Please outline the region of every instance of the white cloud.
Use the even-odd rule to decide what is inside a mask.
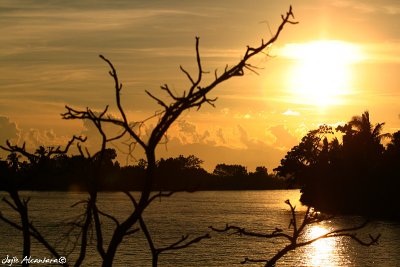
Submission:
[[[197,143],[183,145],[177,138],[172,138],[168,144],[168,150],[166,150],[160,146],[157,151],[157,155],[160,157],[175,157],[181,155],[195,155],[204,161],[203,167],[209,171],[213,170],[217,164],[221,163],[230,164],[239,164],[247,167],[250,172],[258,166],[265,166],[270,170],[278,166],[280,159],[284,156],[286,152],[266,145],[258,145],[255,143],[249,148],[236,148],[225,146],[218,146],[213,144]]]
[[[18,145],[25,143],[28,150],[36,150],[40,146],[46,146],[44,147],[52,146],[56,147],[60,146],[61,147],[65,146],[72,137],[68,137],[56,134],[53,129],[46,130],[42,130],[35,128],[31,128],[28,130],[21,130],[21,137]]]
[[[290,109],[286,110],[286,111],[282,113],[282,115],[289,116],[300,116],[300,113],[296,111],[294,111]]]

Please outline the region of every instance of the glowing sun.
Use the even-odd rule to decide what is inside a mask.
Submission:
[[[351,65],[361,60],[363,56],[360,48],[353,44],[341,41],[327,40],[321,40],[300,44],[288,44],[282,50],[283,56],[293,59],[294,63],[290,69],[287,80],[289,89],[295,102],[303,104],[314,105],[323,107],[331,105],[340,104],[343,102],[343,96],[348,95],[351,91],[351,85],[353,78]]]

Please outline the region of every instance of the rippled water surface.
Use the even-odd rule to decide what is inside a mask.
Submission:
[[[246,191],[178,193],[170,197],[155,201],[143,214],[157,247],[166,246],[178,240],[186,233],[193,237],[210,232],[208,226],[224,228],[226,224],[241,226],[249,230],[266,234],[277,228],[287,229],[291,215],[288,206],[283,202],[289,198],[301,216],[305,211],[298,201],[300,194],[297,190],[279,190],[275,191]],[[278,262],[278,266],[400,266],[400,223],[387,221],[374,221],[360,233],[359,237],[368,240],[368,233],[373,234],[382,233],[379,246],[363,247],[345,238],[323,239],[288,254]],[[169,252],[160,255],[159,266],[244,266],[239,263],[246,257],[257,259],[268,259],[287,243],[285,239],[270,240],[211,232],[212,237],[183,250]],[[66,243],[68,228],[65,223],[80,215],[82,206],[70,207],[76,202],[87,197],[82,193],[54,192],[26,192],[23,194],[31,196],[30,211],[34,223],[59,250],[70,250],[74,239],[74,231],[70,236],[70,242]],[[146,241],[140,231],[126,238],[119,248],[114,266],[151,266],[151,257]],[[114,215],[117,219],[122,220],[132,211],[132,205],[123,193],[100,193],[100,210]],[[19,232],[0,222],[0,258],[4,259],[7,255],[21,257],[22,243]],[[346,215],[308,228],[306,238],[312,238],[339,227],[346,227],[360,223],[365,219]],[[100,266],[93,241],[84,266]],[[105,238],[107,242],[114,224],[110,219],[102,217]],[[39,258],[48,255],[39,245],[34,244],[32,255]],[[0,203],[2,213],[11,218],[15,218],[5,203]],[[71,253],[67,258],[70,263],[74,262],[77,254]]]

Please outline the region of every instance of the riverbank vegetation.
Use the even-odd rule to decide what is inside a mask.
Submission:
[[[281,21],[275,33],[266,41],[262,38],[257,46],[247,46],[242,57],[235,63],[227,66],[221,71],[215,71],[211,79],[203,78],[208,72],[204,71],[202,59],[200,54],[199,37],[195,38],[195,71],[187,71],[184,67],[179,66],[189,83],[185,89],[179,90],[172,89],[166,84],[161,87],[161,91],[167,96],[160,96],[153,92],[145,91],[147,95],[160,106],[152,117],[132,120],[127,114],[121,99],[123,87],[114,64],[107,58],[102,55],[100,57],[110,69],[109,74],[113,81],[115,97],[115,104],[118,115],[110,112],[108,104],[101,112],[88,108],[66,106],[66,111],[62,115],[62,119],[89,122],[95,126],[101,139],[101,146],[96,154],[92,154],[82,146],[85,139],[81,137],[73,137],[64,150],[59,147],[40,147],[35,153],[28,152],[24,146],[8,144],[2,148],[11,152],[8,162],[2,161],[3,173],[1,179],[10,197],[3,199],[9,207],[16,212],[21,221],[11,220],[0,213],[0,220],[5,223],[21,231],[23,238],[22,258],[31,256],[31,239],[35,239],[41,244],[56,258],[60,258],[59,250],[48,242],[46,238],[36,227],[30,217],[29,210],[29,198],[21,197],[19,192],[24,181],[18,173],[33,171],[44,175],[49,169],[49,162],[56,173],[58,168],[51,159],[59,158],[61,163],[72,144],[76,145],[80,155],[67,160],[72,172],[77,171],[78,177],[84,177],[87,194],[87,199],[78,202],[74,206],[82,204],[83,208],[81,216],[71,223],[78,231],[74,247],[80,250],[75,261],[64,262],[63,266],[79,266],[87,264],[87,256],[93,236],[96,244],[95,253],[101,260],[101,266],[106,267],[112,266],[120,245],[129,237],[140,231],[145,235],[149,248],[152,253],[152,266],[157,266],[160,253],[171,250],[183,249],[204,239],[209,238],[209,234],[202,235],[192,238],[187,235],[183,235],[168,245],[160,248],[159,239],[154,239],[143,216],[145,210],[155,199],[171,196],[173,192],[165,192],[154,193],[157,187],[157,175],[161,166],[156,157],[156,149],[159,144],[164,142],[166,134],[171,125],[186,111],[193,109],[199,110],[202,106],[209,104],[213,106],[217,99],[209,97],[211,92],[225,82],[235,77],[243,76],[247,72],[257,73],[258,67],[251,64],[251,60],[260,55],[267,55],[270,47],[277,40],[285,25],[298,23],[293,20],[294,16],[291,8],[281,17]],[[117,218],[112,214],[105,213],[99,210],[98,201],[98,193],[101,186],[99,178],[103,176],[107,165],[113,157],[113,151],[108,149],[111,143],[117,140],[124,140],[130,148],[141,149],[145,158],[145,163],[143,167],[144,176],[140,192],[137,198],[132,195],[124,185],[123,191],[129,199],[133,208],[132,212],[124,218]],[[20,164],[18,155],[23,156],[36,166],[32,171]],[[105,126],[117,128],[117,135],[112,136],[104,131]],[[112,220],[115,226],[107,230],[102,223],[103,220]],[[153,125],[144,135],[142,131],[145,123]],[[54,177],[50,175],[47,179],[50,183]],[[130,103],[134,107],[136,103]]]
[[[370,120],[369,112],[365,111],[361,116],[355,116],[344,125],[340,125],[335,128],[327,125],[322,125],[317,129],[309,131],[302,139],[298,145],[293,147],[281,161],[280,166],[275,169],[278,175],[293,179],[302,187],[301,201],[305,204],[326,212],[346,214],[358,214],[376,217],[386,217],[400,219],[398,211],[400,201],[397,195],[400,184],[400,130],[392,134],[383,133],[384,123],[373,124]]]
[[[199,37],[196,38],[195,50],[197,71],[191,74],[181,66],[181,70],[190,83],[187,89],[177,92],[164,85],[160,88],[168,97],[160,97],[146,90],[147,95],[156,102],[161,110],[155,112],[154,116],[133,121],[129,119],[122,104],[121,97],[122,87],[116,69],[111,61],[102,55],[100,57],[110,69],[109,73],[114,83],[115,101],[118,117],[110,112],[107,105],[100,113],[89,108],[84,109],[67,106],[62,118],[68,120],[89,121],[95,126],[101,139],[101,146],[96,154],[91,154],[84,147],[85,138],[74,136],[65,148],[40,146],[35,152],[28,152],[25,145],[19,146],[8,143],[1,148],[11,153],[7,159],[0,162],[1,178],[1,190],[8,192],[8,197],[3,198],[3,202],[19,217],[15,220],[0,212],[0,221],[21,231],[23,241],[22,258],[31,257],[33,245],[42,244],[53,258],[63,259],[62,266],[85,266],[90,262],[89,257],[98,257],[102,267],[112,266],[122,243],[139,232],[143,233],[152,256],[152,266],[157,266],[160,254],[167,251],[183,249],[211,237],[210,233],[192,237],[184,233],[174,240],[162,240],[159,236],[155,237],[146,222],[144,212],[154,200],[168,197],[181,190],[236,189],[259,189],[283,185],[282,181],[268,175],[266,167],[258,167],[254,173],[248,173],[244,166],[219,164],[211,175],[201,168],[201,160],[194,156],[163,159],[156,160],[156,147],[164,141],[166,133],[172,124],[188,109],[199,109],[205,104],[213,105],[217,98],[210,98],[208,94],[221,84],[235,77],[242,76],[248,71],[255,73],[258,68],[250,63],[251,59],[258,55],[267,54],[269,48],[278,38],[285,25],[296,23],[290,6],[274,35],[267,41],[262,40],[256,47],[247,46],[242,57],[236,64],[228,66],[222,71],[214,73],[214,79],[203,80],[203,76],[208,73],[203,70],[199,47]],[[81,214],[68,224],[72,227],[68,234],[76,233],[73,238],[73,248],[76,252],[74,259],[70,258],[66,262],[60,249],[49,242],[41,228],[30,214],[29,204],[30,198],[21,196],[20,191],[25,189],[46,190],[84,190],[88,197],[72,205],[81,209]],[[132,207],[131,212],[123,218],[101,211],[98,200],[100,190],[121,190],[129,200]],[[136,147],[142,149],[145,159],[134,166],[122,167],[114,161],[116,154],[115,150],[109,148],[111,142],[127,138],[129,147]],[[292,173],[303,185],[312,185],[312,175],[305,175],[308,171],[313,175],[314,162],[308,162],[309,158],[292,168],[285,169],[285,165],[291,166],[293,153],[296,157],[298,149],[294,149],[278,171],[291,179]],[[300,228],[296,226],[294,207],[291,206],[293,216],[289,226],[293,225],[293,236],[286,236],[292,242],[272,260],[272,264],[288,251],[295,248],[299,231],[314,222],[312,217],[306,217]],[[314,153],[318,152],[317,158],[322,157],[329,146],[328,141],[322,141],[323,147],[319,148],[321,139],[314,143],[321,130],[315,130],[303,140],[307,148],[311,140],[310,160],[315,160]],[[118,134],[114,136],[107,135],[104,130],[105,125],[118,128]],[[143,135],[141,128],[152,119],[155,126]],[[79,154],[70,156],[68,152],[70,147],[76,145]],[[330,233],[358,230],[362,227],[340,229]],[[136,198],[129,190],[140,190]],[[368,245],[377,243],[378,238],[372,238]],[[105,227],[105,220],[111,221],[113,226]],[[345,134],[348,127],[344,126]],[[21,265],[28,266],[29,262]]]
[[[94,165],[98,169],[97,186],[99,191],[139,191],[143,190],[147,162],[143,159],[138,161],[136,165],[120,166],[119,162],[115,160],[117,152],[113,149],[106,149],[101,164],[96,163],[97,159],[91,160],[80,155],[57,154],[52,157],[48,156],[48,148],[41,147],[24,161],[15,153],[10,153],[6,160],[0,160],[0,172],[11,174],[0,180],[0,190],[8,191],[11,187],[16,187],[20,190],[73,191],[87,191],[90,183],[88,172],[94,172],[89,168]],[[218,164],[212,172],[207,172],[201,165],[203,161],[194,155],[186,156],[181,155],[177,157],[162,158],[156,162],[154,184],[151,190],[158,191],[188,191],[211,190],[252,190],[285,189],[292,187],[291,181],[268,173],[267,167],[262,166],[257,167],[254,172],[249,172],[245,166],[234,164]]]

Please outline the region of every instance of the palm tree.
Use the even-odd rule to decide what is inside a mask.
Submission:
[[[392,136],[387,133],[382,133],[384,123],[378,123],[374,125],[370,122],[369,112],[365,111],[361,116],[353,116],[352,118],[346,125],[337,127],[337,130],[344,133],[343,140],[343,146],[350,154],[354,155],[354,153],[359,154],[364,154],[364,157],[371,158],[369,157],[373,155],[377,156],[381,154],[384,150],[384,148],[380,141],[384,138]]]
[[[349,123],[348,123],[355,132],[355,134],[364,139],[367,143],[371,142],[376,144],[380,144],[382,138],[390,137],[390,134],[386,133],[382,134],[383,127],[385,123],[378,123],[374,125],[371,124],[370,119],[369,113],[368,111],[364,111],[364,113],[360,116],[353,116]]]
[[[382,133],[384,123],[371,124],[369,113],[370,112],[366,111],[360,116],[354,116],[346,125],[337,127],[337,130],[343,133],[342,152],[340,156],[340,160],[343,164],[342,169],[350,176],[354,176],[353,181],[363,181],[363,184],[367,177],[373,179],[382,168],[383,155],[385,148],[381,142],[383,138],[390,137],[391,135],[387,133]]]

